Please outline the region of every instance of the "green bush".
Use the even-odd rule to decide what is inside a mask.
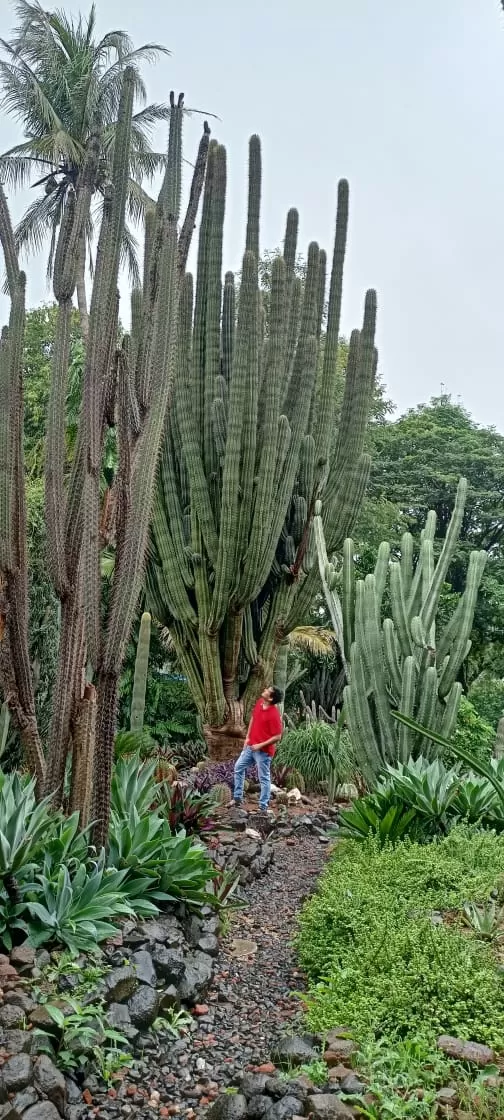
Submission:
[[[287,732],[281,740],[275,759],[277,766],[287,766],[301,773],[309,790],[315,790],[332,777],[339,784],[350,781],[353,776],[352,758],[349,737],[344,733],[339,736],[335,726],[322,721],[314,720]]]
[[[444,926],[435,916],[444,910],[461,911],[467,901],[483,902],[493,890],[504,896],[504,838],[491,833],[474,833],[460,826],[444,838],[422,846],[408,840],[395,847],[381,847],[377,841],[341,843],[321,880],[317,893],[305,906],[300,917],[298,940],[300,960],[309,977],[308,1017],[311,1028],[319,1031],[343,1024],[362,1042],[376,1033],[389,1040],[417,1033],[420,1025],[424,1036],[432,1042],[439,1033],[448,1033],[504,1047],[504,991],[496,962],[484,944],[462,932],[462,921]]]
[[[472,684],[468,693],[468,698],[480,718],[492,727],[495,732],[499,721],[504,714],[504,680],[490,676],[482,673]]]
[[[495,732],[492,726],[481,717],[472,703],[466,697],[462,697],[460,704],[455,731],[452,737],[453,744],[462,748],[476,761],[486,762],[491,758],[495,736]],[[458,758],[447,749],[444,755],[444,759],[447,765],[452,765]]]

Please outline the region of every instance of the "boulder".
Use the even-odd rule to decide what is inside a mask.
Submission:
[[[63,1114],[65,1108],[67,1091],[64,1075],[61,1072],[55,1065],[47,1054],[42,1054],[36,1058],[34,1065],[34,1078],[35,1084],[42,1095],[47,1098],[58,1108],[59,1112]]]
[[[141,1030],[150,1027],[157,1017],[159,1008],[159,995],[156,990],[149,985],[141,985],[130,998],[128,1002],[128,1008],[132,1024]]]
[[[270,1111],[272,1104],[271,1098],[263,1094],[258,1094],[251,1097],[248,1102],[247,1113],[249,1120],[263,1120]]]
[[[177,987],[178,996],[181,1002],[193,1004],[199,1001],[205,993],[210,983],[212,977],[213,963],[212,958],[198,950],[186,956],[185,961],[185,975]]]
[[[5,1004],[0,1007],[0,1027],[6,1030],[21,1029],[24,1023],[25,1015],[21,1008],[13,1004]]]
[[[49,1101],[40,1101],[28,1109],[23,1115],[22,1120],[61,1120],[60,1114],[54,1104]]]
[[[439,1049],[443,1051],[446,1055],[457,1060],[464,1061],[483,1067],[494,1063],[495,1059],[495,1054],[493,1050],[487,1046],[474,1041],[466,1041],[447,1035],[443,1035],[438,1038],[437,1044]]]
[[[3,1084],[8,1093],[17,1093],[27,1088],[33,1082],[33,1069],[31,1057],[26,1053],[21,1053],[9,1058],[4,1064],[2,1068],[2,1076]]]
[[[105,978],[105,992],[104,997],[106,1003],[111,1003],[122,1002],[128,999],[135,991],[138,986],[139,980],[135,971],[131,966],[127,965],[122,967],[113,969]]]
[[[292,1120],[292,1117],[301,1115],[303,1110],[303,1105],[299,1099],[289,1093],[272,1104],[271,1108],[268,1114],[268,1120]]]
[[[137,978],[140,983],[149,985],[155,988],[157,977],[151,954],[145,950],[140,950],[133,953],[131,960],[131,964],[136,974]]]
[[[35,964],[36,952],[34,948],[25,943],[13,948],[10,957],[10,962],[19,972],[25,972],[31,969]]]
[[[248,1098],[263,1094],[267,1088],[268,1076],[264,1074],[245,1072],[240,1083],[240,1091]]]
[[[0,1032],[0,1045],[7,1053],[11,1055],[23,1053],[30,1053],[32,1048],[33,1038],[33,1034],[17,1029],[13,1030],[8,1030]]]
[[[171,984],[177,984],[181,982],[185,974],[185,965],[183,956],[180,950],[169,948],[162,944],[155,944],[152,950],[152,959],[157,976]]]
[[[247,1114],[247,1101],[245,1096],[240,1093],[222,1093],[216,1100],[207,1113],[208,1120],[244,1120]]]
[[[271,1055],[271,1059],[277,1066],[284,1067],[288,1067],[295,1065],[307,1064],[320,1058],[319,1054],[313,1045],[311,1036],[293,1036],[280,1039]]]
[[[307,1112],[317,1120],[354,1120],[355,1116],[355,1111],[335,1094],[326,1094],[322,1093],[312,1095],[307,1098],[306,1107]]]

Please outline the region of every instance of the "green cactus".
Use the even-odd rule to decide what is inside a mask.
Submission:
[[[49,569],[61,607],[60,646],[46,761],[37,730],[27,635],[27,582],[22,443],[22,355],[25,277],[19,270],[15,241],[4,195],[0,191],[0,238],[5,258],[11,307],[9,330],[0,341],[0,616],[8,620],[0,651],[0,685],[41,788],[60,804],[68,752],[76,745],[70,803],[95,821],[94,842],[101,848],[107,837],[119,674],[140,593],[159,453],[173,381],[180,280],[183,276],[204,179],[210,133],[206,123],[196,162],[187,211],[179,232],[182,161],[183,99],[171,96],[170,131],[165,173],[157,204],[147,209],[143,286],[132,294],[132,338],[119,339],[118,277],[128,182],[135,76],[129,68],[124,70],[110,180],[100,184],[103,200],[103,216],[98,241],[89,314],[83,382],[83,400],[75,454],[67,486],[65,476],[64,402],[68,385],[69,325],[79,247],[97,185],[100,120],[90,138],[83,169],[63,211],[54,263],[54,289],[58,313],[49,402],[45,484]],[[106,428],[114,424],[117,430],[118,470],[106,497],[107,536],[115,545],[115,561],[106,611],[102,606],[100,561],[102,516],[100,483]],[[85,691],[86,678],[93,698]]]
[[[406,533],[402,540],[400,560],[390,561],[390,547],[385,541],[381,544],[374,573],[355,583],[353,541],[345,541],[342,578],[343,598],[342,614],[345,620],[345,649],[350,651],[349,680],[344,692],[344,706],[347,723],[365,780],[372,784],[385,763],[405,762],[410,756],[433,751],[431,742],[392,718],[391,712],[396,708],[404,715],[448,738],[454,730],[462,689],[457,677],[470,648],[470,637],[478,591],[487,558],[485,551],[471,552],[464,591],[451,618],[440,635],[436,634],[436,618],[442,588],[458,542],[467,496],[467,481],[461,478],[458,486],[452,518],[438,560],[434,561],[433,545],[436,525],[435,515],[431,512],[422,533],[418,559],[414,562],[412,537]],[[388,584],[391,616],[384,615],[383,599]]]
[[[185,277],[180,303],[173,406],[166,426],[155,500],[147,572],[148,608],[169,629],[202,719],[211,757],[226,758],[236,755],[245,734],[247,714],[265,683],[272,681],[278,652],[285,653],[285,637],[302,621],[318,585],[313,519],[316,497],[325,493],[324,517],[330,548],[341,547],[358,511],[370,467],[364,444],[376,365],[374,346],[376,295],[367,292],[362,331],[354,332],[337,440],[336,367],[348,209],[348,183],[340,182],[325,339],[321,337],[325,303],[326,255],[315,242],[309,246],[304,286],[295,276],[298,216],[294,210],[288,214],[283,255],[273,261],[268,315],[265,319],[258,274],[260,234],[261,152],[257,136],[250,141],[247,226],[238,300],[232,273],[221,274],[227,160],[222,146],[211,143],[204,194],[194,301],[192,279]]]
[[[232,794],[229,786],[225,783],[218,783],[213,786],[211,792],[216,804],[222,807],[228,806],[232,800]]]
[[[144,724],[145,705],[148,671],[151,628],[151,616],[149,612],[144,612],[141,617],[135,664],[130,717],[130,731],[142,731]]]

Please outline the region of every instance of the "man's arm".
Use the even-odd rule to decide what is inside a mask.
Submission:
[[[244,744],[244,748],[250,745],[248,740],[251,732],[253,718],[252,716],[249,722],[249,723],[245,740]]]
[[[249,746],[252,751],[262,751],[267,747],[276,743],[280,741],[282,734],[278,734],[259,744]]]

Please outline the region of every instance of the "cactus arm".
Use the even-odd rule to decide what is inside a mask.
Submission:
[[[135,731],[142,731],[144,724],[145,706],[148,670],[151,628],[151,616],[149,612],[144,612],[141,617],[135,664],[130,717],[130,730]]]

